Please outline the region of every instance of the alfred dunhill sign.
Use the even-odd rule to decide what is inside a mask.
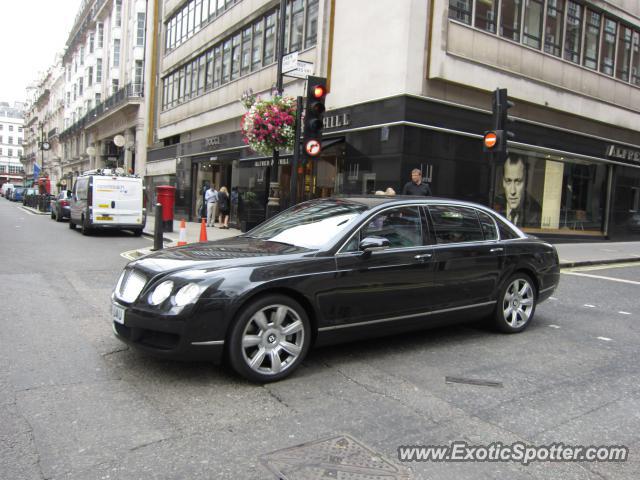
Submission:
[[[350,113],[344,113],[344,114],[325,116],[323,120],[323,125],[324,129],[336,128],[341,127],[348,126],[350,123]]]
[[[640,150],[636,150],[622,147],[619,147],[615,145],[609,145],[606,152],[607,157],[640,163]]]

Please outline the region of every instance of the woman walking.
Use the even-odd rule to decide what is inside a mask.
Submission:
[[[230,209],[229,200],[229,196],[227,188],[223,185],[218,192],[218,204],[219,218],[220,228],[224,229],[228,229],[229,213]]]

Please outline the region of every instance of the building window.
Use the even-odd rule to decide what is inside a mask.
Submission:
[[[501,24],[500,35],[511,40],[520,41],[520,34],[521,26],[520,26],[522,7],[522,0],[502,0],[501,5]]]
[[[82,77],[81,76],[78,80],[78,95],[81,96],[83,95],[83,90],[84,78]]]
[[[544,50],[545,52],[558,57],[562,56],[561,50],[563,30],[564,21],[563,17],[564,13],[564,0],[547,0],[546,22],[545,33],[545,43]]]
[[[451,18],[465,23],[471,25],[472,4],[472,0],[449,0],[449,18]]]
[[[89,36],[89,52],[91,55],[94,51],[94,43],[95,37],[94,33],[91,33]]]
[[[95,93],[95,105],[98,106],[101,102],[101,93]]]
[[[98,83],[98,84],[102,82],[102,62],[103,62],[101,58],[96,59],[96,83]]]
[[[584,44],[584,52],[583,65],[588,68],[593,69],[597,69],[598,61],[599,39],[601,23],[601,14],[588,10],[587,9],[586,20],[586,26]]]
[[[214,88],[220,86],[221,82],[222,74],[222,47],[219,45],[214,48],[214,75],[213,86]]]
[[[231,55],[231,80],[237,79],[240,75],[241,46],[241,34],[239,33],[232,38]]]
[[[487,0],[489,1],[476,2],[476,8],[474,22],[475,27],[487,31],[495,33],[496,32],[497,0]]]
[[[115,67],[119,67],[120,61],[120,39],[114,39],[113,50],[113,66]]]
[[[575,63],[579,63],[580,59],[580,53],[582,17],[582,6],[571,0],[568,0],[567,5],[566,25],[565,48],[564,58]]]
[[[144,46],[145,32],[145,13],[140,11],[137,15],[136,34],[136,46]]]
[[[119,79],[112,79],[112,95],[114,95],[118,92],[119,88]]]
[[[89,87],[92,86],[93,82],[93,67],[88,67],[87,80],[87,84]]]
[[[135,63],[134,86],[134,91],[138,94],[142,93],[143,83],[143,60],[136,60]]]
[[[23,131],[23,127],[18,127],[18,132],[22,132]],[[1,131],[1,127],[0,129]]]
[[[97,48],[103,48],[104,38],[104,27],[103,23],[98,23],[97,26]]]
[[[262,66],[262,53],[263,31],[263,19],[261,19],[253,25],[253,36],[252,59],[252,69],[255,70]]]
[[[318,11],[318,0],[308,0],[306,12],[305,42],[305,48],[308,48],[316,44],[317,40]]]
[[[8,144],[13,144],[13,138],[14,137],[10,136],[8,138]]]
[[[203,94],[205,90],[206,74],[206,58],[204,55],[199,57],[198,62],[198,75],[197,94],[199,95]]]
[[[249,73],[251,69],[251,43],[252,27],[250,26],[244,29],[242,33],[242,42],[241,65],[241,75],[245,75]]]
[[[228,83],[230,79],[231,47],[231,40],[228,40],[223,43],[222,71],[222,76],[221,83],[223,84]]]
[[[206,76],[205,89],[208,90],[213,88],[213,77],[214,73],[213,66],[214,62],[213,61],[213,50],[208,50],[206,57]]]
[[[115,25],[116,27],[120,27],[122,22],[122,0],[115,0]]]
[[[624,81],[629,81],[629,70],[631,54],[632,34],[632,30],[629,28],[621,25],[619,30],[618,39],[618,48],[616,64],[616,77]]]
[[[302,49],[303,39],[304,17],[304,4],[303,0],[293,0],[291,7],[291,23],[289,49],[290,52],[294,52]]]
[[[81,46],[80,49],[80,65],[83,66],[84,66],[84,46]]]
[[[613,76],[614,72],[614,64],[617,30],[617,22],[605,17],[601,49],[600,71],[608,75]]]
[[[543,14],[544,8],[544,0],[530,0],[524,4],[525,6],[523,28],[523,43],[529,46],[537,49],[541,49],[542,35]]]
[[[11,133],[13,130],[13,125],[9,125],[8,128],[8,129]]]
[[[13,149],[9,148],[7,151],[8,153],[6,154],[10,157],[14,156],[13,155]]]
[[[273,62],[275,54],[276,32],[276,24],[277,16],[275,12],[266,17],[265,22],[264,56],[263,61],[265,65]]]
[[[640,86],[640,34],[638,31],[634,31],[633,35],[632,50],[631,80],[632,84]]]

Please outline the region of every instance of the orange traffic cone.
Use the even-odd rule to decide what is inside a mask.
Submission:
[[[204,218],[202,218],[200,234],[199,242],[206,242],[208,241],[207,236],[206,223]]]
[[[177,242],[177,246],[182,246],[187,245],[186,236],[186,224],[184,219],[182,219],[180,225],[179,237],[179,241]]]

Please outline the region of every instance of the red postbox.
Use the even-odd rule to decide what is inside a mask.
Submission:
[[[161,185],[156,187],[157,200],[162,206],[162,212],[163,232],[173,232],[174,207],[175,203],[175,187],[168,185]]]

